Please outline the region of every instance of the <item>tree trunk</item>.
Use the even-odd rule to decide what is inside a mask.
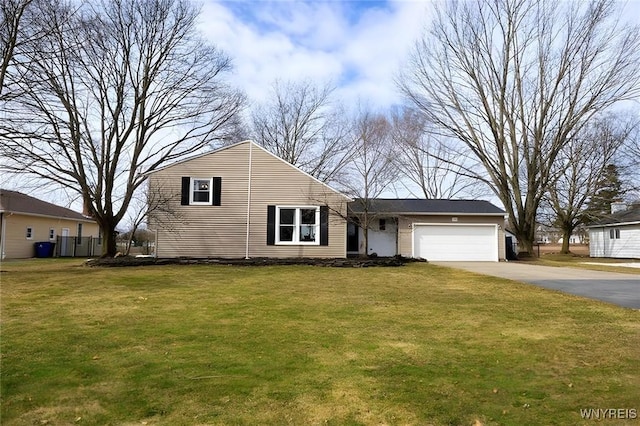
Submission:
[[[570,252],[569,247],[569,243],[570,233],[566,231],[564,231],[563,234],[563,239],[561,251],[562,254],[569,254]]]
[[[571,234],[572,234],[572,230],[568,229],[563,229],[563,239],[562,243],[561,254],[569,254],[570,252],[569,246],[570,246],[569,242]]]
[[[534,249],[535,237],[535,221],[531,222],[531,221],[520,220],[520,227],[513,225],[513,228],[521,250],[519,254],[523,256],[537,257],[537,253]]]
[[[525,239],[521,237],[517,237],[522,250],[519,254],[519,256],[526,256],[535,257],[538,255],[537,254],[534,250],[534,243],[533,239]]]
[[[103,222],[99,221],[100,228],[102,233],[103,233],[104,241],[102,253],[102,257],[114,257],[117,252],[116,235],[115,224],[110,221]]]
[[[368,237],[369,232],[368,224],[368,220],[366,220],[367,225],[363,228],[364,242],[365,250],[364,257],[369,257]]]

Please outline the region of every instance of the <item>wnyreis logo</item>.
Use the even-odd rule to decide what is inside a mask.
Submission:
[[[580,414],[583,419],[594,420],[621,419],[628,419],[632,420],[638,418],[637,413],[637,409],[633,408],[632,409],[622,408],[608,408],[604,409],[598,408],[589,408],[587,409],[580,409]]]

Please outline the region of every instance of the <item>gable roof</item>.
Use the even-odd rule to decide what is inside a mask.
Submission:
[[[612,214],[607,217],[587,226],[587,228],[599,227],[606,226],[616,226],[623,225],[640,224],[640,204],[634,204],[629,207],[625,210],[616,212]]]
[[[321,181],[315,177],[295,166],[251,140],[246,140],[240,142],[225,146],[189,157],[183,159],[167,165],[146,173],[146,175],[150,175],[165,169],[199,158],[237,147],[244,144],[251,144],[252,147],[257,148],[290,167],[303,174],[332,191],[342,196],[348,200],[352,200],[353,199],[340,191],[333,188],[326,183]]]
[[[446,214],[477,215],[504,216],[506,212],[487,201],[481,200],[460,200],[438,199],[380,199],[369,199],[369,211],[378,214],[384,213],[395,214],[423,214],[442,215]],[[358,199],[353,202],[349,203],[349,210],[354,213],[363,213],[365,204],[363,199]]]
[[[0,189],[0,213],[16,213],[39,216],[53,217],[60,218],[83,221],[94,222],[94,220],[70,209],[46,202],[19,192],[4,189]]]

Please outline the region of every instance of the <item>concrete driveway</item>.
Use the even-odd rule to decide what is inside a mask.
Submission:
[[[557,290],[567,293],[603,301],[629,308],[640,309],[640,275],[598,271],[575,268],[541,266],[515,262],[431,262],[437,265],[461,269],[481,274],[499,277],[534,284],[545,288]]]

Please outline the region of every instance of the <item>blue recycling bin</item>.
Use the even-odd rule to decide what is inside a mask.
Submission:
[[[33,245],[35,245],[35,252],[37,258],[44,258],[53,257],[55,243],[51,242],[37,242]]]

